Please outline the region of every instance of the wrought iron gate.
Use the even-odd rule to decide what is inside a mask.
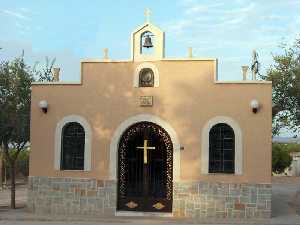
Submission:
[[[134,124],[125,131],[121,138],[119,143],[118,160],[118,210],[154,212],[172,212],[173,166],[173,147],[170,136],[168,134],[163,128],[153,123],[144,121]]]

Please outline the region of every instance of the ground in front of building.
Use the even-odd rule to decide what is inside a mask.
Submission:
[[[118,225],[129,224],[202,224],[210,223],[215,224],[233,224],[231,223],[245,224],[300,224],[300,177],[274,177],[272,187],[272,217],[271,221],[267,220],[246,221],[214,219],[199,221],[181,219],[161,218],[144,218],[128,217],[100,218],[83,216],[77,217],[67,216],[69,217],[62,217],[50,215],[36,215],[28,212],[26,208],[27,194],[27,189],[26,185],[18,185],[16,196],[18,210],[10,210],[8,207],[10,200],[10,193],[7,189],[0,191],[0,225],[11,225],[15,224],[26,225],[44,224],[42,225],[79,224],[99,224],[97,225],[106,224]]]

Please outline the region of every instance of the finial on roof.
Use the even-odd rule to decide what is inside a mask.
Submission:
[[[150,17],[152,13],[150,9],[148,8],[146,8],[144,12],[146,22],[149,23],[150,21]]]
[[[188,57],[191,58],[193,57],[193,49],[194,48],[190,47],[188,49]]]
[[[103,51],[103,59],[109,59],[108,54],[108,48],[104,48]]]
[[[250,66],[245,65],[243,66],[242,67],[243,80],[247,80],[247,74],[249,67]]]
[[[59,82],[60,78],[59,75],[60,77],[60,68],[56,67],[52,69],[53,79],[54,82]]]

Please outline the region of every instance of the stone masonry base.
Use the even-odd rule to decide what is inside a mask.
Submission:
[[[195,182],[178,182],[174,183],[173,204],[173,217],[203,218],[251,218],[255,219],[260,218],[270,218],[271,214],[271,184],[239,184],[217,183],[199,181]],[[32,212],[41,213],[70,215],[74,214],[79,215],[114,216],[116,211],[117,193],[116,181],[79,178],[34,177],[29,177],[28,192],[28,207]]]

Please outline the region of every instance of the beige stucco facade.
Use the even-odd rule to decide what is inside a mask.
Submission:
[[[107,58],[100,60],[82,60],[81,65],[81,79],[78,83],[54,82],[32,84],[30,177],[32,177],[29,194],[30,208],[37,210],[38,206],[45,212],[63,211],[71,207],[62,201],[58,206],[55,201],[42,199],[52,199],[51,195],[38,197],[36,190],[50,184],[48,191],[59,192],[64,197],[65,186],[68,193],[74,193],[72,213],[94,213],[100,208],[105,215],[107,210],[111,208],[113,214],[116,210],[116,194],[118,159],[118,143],[124,129],[138,121],[148,121],[156,123],[167,131],[171,137],[174,150],[173,165],[173,214],[179,216],[205,217],[209,216],[236,217],[270,217],[271,150],[272,114],[272,87],[270,82],[247,80],[229,82],[218,80],[218,61],[213,58],[194,58],[170,59],[164,58],[164,33],[152,24],[146,23],[131,34],[132,50],[131,60],[115,61]],[[208,134],[211,127],[218,122],[229,124],[235,131],[235,172],[231,174],[208,174]],[[83,171],[71,171],[61,170],[59,166],[60,155],[61,131],[64,124],[75,119],[82,124],[86,132],[85,147],[85,165]],[[141,34],[149,30],[156,36],[155,48],[152,56],[141,54]],[[102,199],[104,205],[90,206],[92,210],[86,212],[77,198],[77,192],[83,197],[94,196],[97,205],[99,191],[104,195],[111,196]],[[154,73],[154,87],[139,87],[139,71],[144,68],[150,68]],[[204,201],[199,198],[208,191],[205,185],[212,187],[208,190],[219,190],[208,195],[213,199],[213,203],[207,202],[205,210],[198,211],[196,205],[198,197],[201,205]],[[81,182],[91,182],[92,189],[76,189],[73,185],[76,179],[86,179]],[[153,106],[141,106],[141,96],[152,96]],[[260,104],[257,113],[253,113],[250,103],[254,99]],[[39,106],[41,100],[47,101],[48,105],[47,113],[43,112]],[[214,204],[215,209],[211,211],[208,204]],[[218,201],[221,192],[223,198],[222,202]],[[190,209],[191,198],[195,207]],[[183,193],[182,190],[192,190],[188,193]],[[193,191],[196,184],[198,192]]]
[[[216,60],[162,60],[150,62],[159,70],[160,87],[152,88],[133,88],[135,69],[140,63],[130,61],[126,62],[82,62],[82,84],[36,84],[32,86],[31,152],[30,163],[30,176],[45,176],[94,177],[98,179],[109,179],[110,147],[112,135],[120,124],[128,118],[140,114],[150,114],[161,118],[169,123],[176,132],[181,146],[185,147],[180,153],[180,179],[187,180],[207,180],[237,182],[261,182],[270,183],[271,169],[271,84],[263,82],[245,83],[241,82],[223,83],[215,82]],[[201,141],[202,131],[206,123],[215,116],[225,116],[234,119],[240,126],[242,133],[243,161],[243,173],[239,175],[208,175],[201,174]],[[54,169],[55,128],[58,122],[63,118],[73,114],[80,115],[88,121],[92,130],[92,154],[91,171],[58,171]],[[139,103],[139,96],[153,96],[153,107],[141,107]],[[257,99],[261,105],[259,112],[254,114],[249,106],[251,99]],[[44,114],[38,106],[39,101],[47,99],[49,106],[48,113]]]

